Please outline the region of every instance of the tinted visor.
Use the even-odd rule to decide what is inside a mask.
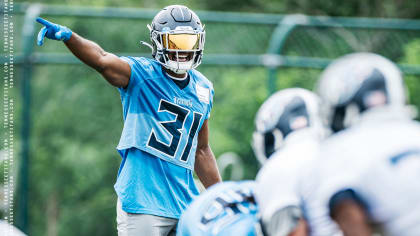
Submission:
[[[199,49],[200,35],[198,34],[163,34],[162,36],[163,46],[164,48],[174,50],[195,50]]]

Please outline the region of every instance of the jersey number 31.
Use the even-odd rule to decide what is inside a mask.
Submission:
[[[159,122],[162,127],[172,136],[171,140],[169,144],[159,141],[153,128],[149,138],[148,146],[172,158],[175,158],[175,154],[177,153],[182,135],[183,135],[181,131],[184,127],[186,119],[191,111],[187,109],[172,103],[165,100],[160,100],[158,112],[167,112],[175,116],[175,119],[170,121],[165,121]],[[183,162],[187,162],[192,146],[193,140],[196,134],[201,120],[203,115],[197,112],[193,112],[193,121],[188,133],[188,140],[182,152],[180,160]]]

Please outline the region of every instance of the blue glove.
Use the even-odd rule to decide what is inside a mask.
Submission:
[[[39,31],[37,38],[37,43],[39,46],[43,45],[44,39],[44,37],[55,40],[63,40],[64,42],[70,39],[71,35],[72,35],[72,31],[66,27],[61,25],[55,24],[39,17],[35,20],[45,26]]]

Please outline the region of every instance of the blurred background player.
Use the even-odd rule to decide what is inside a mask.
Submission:
[[[370,235],[375,231],[383,231],[384,235],[417,235],[420,231],[420,193],[418,186],[413,180],[420,178],[420,125],[412,120],[405,105],[406,95],[401,73],[394,63],[379,55],[368,53],[356,53],[339,58],[324,71],[318,84],[318,90],[324,109],[323,115],[335,134],[323,143],[320,152],[320,157],[307,180],[309,184],[316,186],[313,197],[307,199],[309,206],[321,205],[339,225],[345,235]],[[310,225],[314,227],[316,235],[321,235],[315,220],[319,212],[308,210]],[[371,223],[375,223],[378,228],[372,228]]]
[[[301,201],[305,194],[305,189],[301,188],[299,181],[301,176],[312,165],[306,165],[317,157],[320,142],[326,134],[319,115],[319,100],[317,96],[308,90],[297,88],[293,88],[280,91],[271,96],[261,107],[258,112],[255,120],[256,130],[254,134],[253,145],[254,151],[261,161],[266,163],[258,173],[257,178],[256,197],[261,213],[264,232],[268,235],[304,235],[308,234]],[[333,235],[338,232],[336,225],[325,216],[324,223],[329,229],[329,235]]]
[[[182,215],[179,222],[176,236],[262,236],[258,213],[258,208],[254,198],[255,181],[243,181],[241,182],[225,182],[214,185],[196,199]]]
[[[0,220],[0,235],[5,236],[27,236],[17,228],[8,222],[3,220]]]
[[[150,31],[151,44],[144,43],[152,48],[152,55],[155,60],[145,58],[119,57],[105,51],[95,43],[83,38],[66,27],[38,18],[38,22],[44,25],[38,35],[38,45],[42,45],[45,37],[55,40],[62,40],[71,52],[83,62],[96,70],[112,85],[119,89],[123,106],[124,128],[117,148],[122,158],[115,189],[118,195],[117,213],[118,235],[162,235],[173,234],[180,214],[199,192],[193,180],[194,169],[205,188],[221,181],[213,154],[208,142],[208,120],[212,106],[213,94],[212,84],[200,73],[194,69],[201,63],[205,39],[204,27],[197,15],[185,6],[173,5],[165,8],[158,13],[148,27]]]

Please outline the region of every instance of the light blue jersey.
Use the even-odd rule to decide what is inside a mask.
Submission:
[[[127,88],[119,88],[123,107],[124,126],[119,144],[117,148],[123,159],[121,164],[115,189],[122,203],[122,209],[131,213],[142,213],[174,218],[179,218],[182,211],[192,200],[194,196],[199,194],[193,180],[193,172],[198,133],[204,121],[209,117],[212,106],[213,92],[212,84],[201,74],[195,70],[188,71],[190,79],[189,84],[183,89],[179,88],[173,80],[169,78],[163,70],[161,65],[155,60],[144,58],[122,57],[131,66],[131,77]]]
[[[131,76],[128,87],[120,90],[123,107],[124,121],[124,126],[119,144],[117,148],[121,153],[130,148],[134,147],[177,165],[193,170],[197,143],[197,134],[203,124],[204,120],[208,119],[212,105],[213,90],[212,85],[202,74],[195,70],[189,71],[190,81],[187,87],[181,89],[169,78],[165,74],[162,70],[162,66],[155,60],[144,58],[139,58],[123,57],[124,60],[128,61],[131,67]]]
[[[243,236],[252,236],[261,235],[261,229],[259,223],[259,212],[253,196],[253,192],[256,184],[252,181],[244,181],[242,182],[225,182],[214,185],[196,199],[182,215],[177,227],[177,236],[234,236],[238,235]]]

